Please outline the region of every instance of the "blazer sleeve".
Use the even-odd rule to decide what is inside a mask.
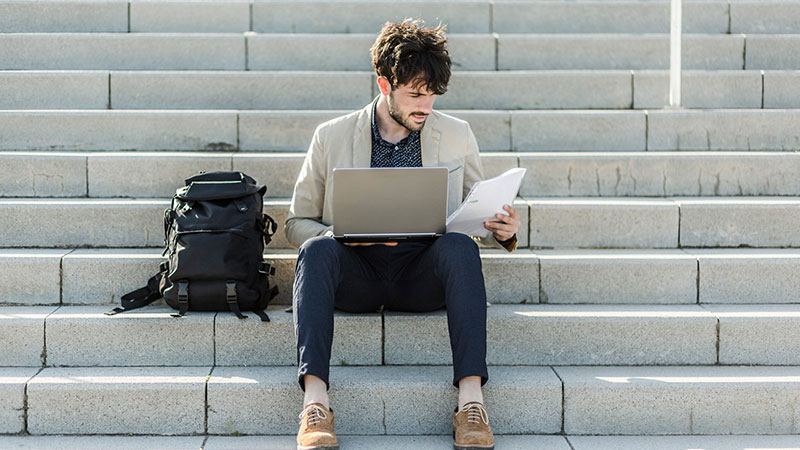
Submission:
[[[483,171],[477,141],[468,123],[467,124],[467,154],[465,158],[464,187],[462,198],[466,198],[467,194],[475,183],[484,179]],[[511,253],[516,248],[517,240],[516,234],[508,241],[504,242],[504,245],[499,243],[492,232],[486,238],[475,236],[472,238],[479,243],[486,246],[500,248],[504,248]]]
[[[287,219],[285,223],[285,233],[289,242],[294,248],[298,248],[307,240],[313,237],[323,235],[333,235],[333,225],[325,225],[322,221],[327,173],[327,158],[321,143],[320,126],[315,131],[310,145],[294,188],[292,199]]]

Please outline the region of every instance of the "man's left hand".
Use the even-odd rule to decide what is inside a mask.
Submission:
[[[509,239],[516,234],[520,226],[520,222],[519,217],[515,209],[509,205],[504,205],[503,209],[509,213],[508,215],[499,213],[495,215],[496,221],[485,221],[484,226],[486,229],[492,231],[494,236],[497,241],[504,241]]]

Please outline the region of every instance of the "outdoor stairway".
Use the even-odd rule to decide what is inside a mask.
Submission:
[[[434,107],[468,121],[478,141],[487,178],[517,166],[528,169],[515,205],[522,219],[517,252],[481,249],[487,291],[489,383],[483,388],[498,449],[578,450],[800,448],[800,93],[800,0],[684,0],[683,104],[686,109],[668,109],[669,5],[668,0],[428,1],[129,0],[0,1],[0,319],[0,448],[246,448],[293,449],[302,397],[296,378],[291,292],[296,255],[280,229],[264,256],[275,265],[280,295],[269,311],[272,323],[238,319],[230,313],[191,313],[178,321],[162,301],[138,311],[111,317],[103,315],[124,293],[144,285],[163,257],[163,211],[184,179],[202,170],[241,170],[268,186],[264,210],[283,224],[305,152],[316,125],[366,105],[377,94],[368,51],[383,22],[413,16],[447,23],[454,72],[449,90]],[[452,449],[451,414],[456,402],[445,310],[427,314],[336,312],[330,393],[342,449]]]

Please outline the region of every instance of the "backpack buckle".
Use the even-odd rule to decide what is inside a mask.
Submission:
[[[173,317],[179,318],[184,316],[188,310],[189,304],[188,306],[189,300],[188,287],[189,283],[188,280],[180,280],[178,283],[178,290],[179,312],[171,314],[172,318]]]
[[[179,303],[188,303],[188,281],[184,280],[178,281],[178,299]]]
[[[270,275],[275,275],[275,268],[270,264],[266,262],[261,262],[258,270],[260,273]]]
[[[237,303],[238,300],[237,297],[235,281],[229,279],[226,283],[226,299],[228,303]]]

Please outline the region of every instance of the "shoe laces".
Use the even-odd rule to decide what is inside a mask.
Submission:
[[[301,423],[305,414],[309,415],[309,425],[316,425],[320,420],[324,420],[328,418],[328,414],[326,410],[322,407],[315,404],[311,404],[304,409],[299,416]]]
[[[488,426],[488,413],[483,405],[479,403],[470,403],[461,410],[467,412],[467,422],[479,424],[479,420]]]

